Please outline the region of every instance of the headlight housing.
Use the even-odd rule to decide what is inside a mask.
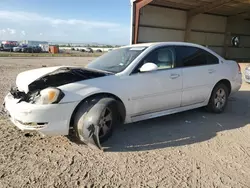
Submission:
[[[52,88],[47,88],[40,91],[38,95],[35,95],[37,96],[33,98],[32,102],[36,104],[55,104],[59,102],[60,102],[60,100],[64,97],[64,93],[59,89],[58,88],[54,88],[50,87]]]

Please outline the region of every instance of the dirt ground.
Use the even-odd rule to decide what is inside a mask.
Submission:
[[[0,188],[19,187],[101,187],[208,187],[250,187],[250,85],[243,83],[241,90],[235,96],[231,97],[225,113],[218,115],[208,113],[201,109],[194,110],[182,113],[122,126],[116,129],[112,138],[104,144],[108,149],[104,152],[93,150],[83,145],[78,145],[70,141],[65,137],[47,137],[43,138],[36,133],[26,134],[18,130],[5,117],[0,117]],[[0,58],[0,102],[14,81],[17,74],[22,71],[40,67],[44,65],[52,66],[57,65],[86,65],[92,58]]]

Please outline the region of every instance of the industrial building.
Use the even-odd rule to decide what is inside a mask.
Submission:
[[[206,46],[226,58],[240,60],[250,60],[250,0],[131,0],[131,43],[133,44],[146,42],[181,41],[196,43]]]
[[[20,41],[20,44],[24,45],[33,46],[46,45],[50,44],[46,41],[34,41],[28,40],[27,40]]]

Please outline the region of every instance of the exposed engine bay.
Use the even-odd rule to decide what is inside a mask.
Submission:
[[[23,101],[32,103],[33,99],[39,96],[41,90],[45,89],[49,87],[56,87],[71,83],[72,83],[85,80],[90,79],[106,76],[111,74],[112,73],[100,72],[98,71],[81,68],[71,67],[63,67],[55,71],[45,75],[37,79],[28,85],[28,87],[29,91],[26,93],[22,91],[19,91],[18,87],[12,87],[10,91],[10,92],[13,96],[16,99],[20,99],[19,102]]]

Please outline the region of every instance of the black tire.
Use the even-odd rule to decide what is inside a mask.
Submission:
[[[225,84],[221,83],[218,83],[214,88],[210,97],[209,103],[208,104],[206,108],[209,112],[218,113],[218,114],[224,112],[225,109],[227,105],[229,93],[229,89]],[[225,93],[223,98],[219,96],[219,100],[218,97],[218,93],[223,93],[223,92]]]
[[[118,103],[119,102],[112,98],[102,98],[98,97],[100,98],[94,98],[90,100],[88,100],[81,104],[81,105],[77,111],[74,120],[74,127],[75,135],[78,141],[79,141],[84,144],[84,135],[83,130],[85,130],[84,125],[85,119],[91,118],[91,122],[96,125],[101,126],[100,123],[101,117],[104,111],[104,110],[109,109],[111,113],[112,120],[108,131],[104,135],[100,136],[101,129],[100,127],[99,137],[100,143],[102,143],[109,139],[112,135],[114,127],[115,126],[119,123],[119,118]]]

